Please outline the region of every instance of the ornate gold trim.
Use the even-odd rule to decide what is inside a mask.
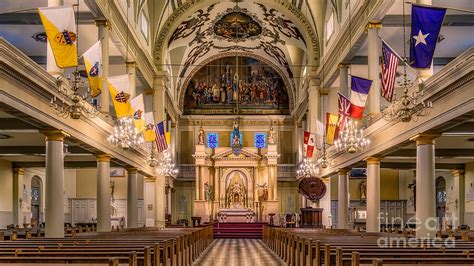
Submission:
[[[453,176],[456,177],[463,176],[465,172],[465,170],[459,169],[454,169],[451,171]]]
[[[435,145],[435,139],[441,136],[441,134],[437,133],[421,133],[409,139],[412,141],[416,141],[416,145],[418,146],[421,145]]]
[[[43,129],[39,131],[42,134],[46,136],[46,141],[64,141],[64,138],[69,137],[71,136],[63,130],[51,129]]]
[[[131,167],[126,169],[129,175],[130,174],[137,174],[138,170],[138,169],[134,167]]]
[[[112,157],[111,155],[107,154],[98,154],[100,155],[96,155],[97,161],[100,162],[110,162],[110,161]]]
[[[381,29],[382,27],[382,22],[380,21],[371,21],[366,25],[366,29]]]
[[[383,159],[381,157],[371,156],[373,157],[369,157],[364,160],[367,162],[367,165],[380,165],[380,161]]]
[[[348,168],[342,168],[338,170],[338,175],[345,175],[352,169]]]
[[[25,169],[23,168],[13,168],[13,173],[16,174],[20,175],[24,175],[25,171]]]

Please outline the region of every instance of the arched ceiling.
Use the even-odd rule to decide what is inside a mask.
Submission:
[[[156,52],[155,56],[160,57],[161,62],[156,62],[160,69],[166,70],[170,73],[172,86],[178,90],[177,95],[181,96],[189,76],[194,73],[196,69],[212,59],[237,54],[244,54],[258,58],[263,58],[281,74],[289,88],[290,102],[294,101],[295,90],[301,77],[305,65],[316,65],[319,57],[318,51],[317,36],[310,24],[301,16],[295,16],[296,11],[283,4],[279,5],[268,5],[268,0],[242,1],[237,4],[233,1],[205,1],[200,5],[190,6],[188,12],[184,15],[174,18],[176,22],[168,28],[167,38],[162,40],[157,39]],[[164,52],[160,54],[162,48]]]

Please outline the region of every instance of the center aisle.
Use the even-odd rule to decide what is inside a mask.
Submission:
[[[211,266],[216,265],[234,266],[235,265],[243,266],[271,265],[284,265],[286,264],[270,250],[267,247],[261,240],[257,239],[216,239],[200,257],[196,261],[193,265]]]

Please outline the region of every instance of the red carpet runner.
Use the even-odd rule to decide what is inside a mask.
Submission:
[[[263,226],[268,223],[234,223],[228,222],[230,223],[214,223],[214,239],[223,238],[246,239],[262,239],[262,234]]]

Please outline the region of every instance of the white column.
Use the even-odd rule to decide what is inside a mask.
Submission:
[[[465,177],[464,175],[465,171],[463,170],[455,169],[457,170],[452,170],[452,174],[454,179],[454,185],[453,190],[454,190],[456,206],[455,215],[455,219],[453,223],[454,228],[456,228],[460,225],[464,224],[465,204]]]
[[[330,178],[323,178],[323,181],[326,187],[326,192],[324,196],[320,199],[319,204],[319,208],[323,208],[322,217],[322,221],[323,225],[327,228],[330,228],[332,225],[331,203],[331,182]]]
[[[162,175],[156,177],[155,182],[155,203],[156,209],[155,226],[159,228],[164,228],[165,226],[165,177]]]
[[[47,55],[46,57],[47,61],[46,68],[47,72],[56,77],[61,75],[64,73],[64,69],[61,68],[57,66],[51,47],[48,41],[47,44]],[[48,0],[48,7],[61,6],[65,5],[64,4],[64,0]]]
[[[350,96],[348,90],[348,83],[349,69],[349,65],[345,63],[341,63],[340,65],[339,63],[339,71],[340,85],[339,92],[344,95],[348,97]]]
[[[420,134],[411,139],[412,140],[416,141],[417,148],[416,169],[416,218],[418,223],[416,233],[416,237],[424,237],[435,238],[437,229],[436,208],[436,200],[435,195],[436,191],[435,176],[435,138],[439,137],[439,135],[431,134]]]
[[[136,63],[133,61],[127,61],[126,64],[126,71],[129,76],[130,88],[130,93],[131,99],[132,99],[137,96],[136,91]]]
[[[21,168],[14,168],[13,171],[13,224],[16,225],[20,225],[20,228],[23,222],[22,217],[22,213],[21,202],[27,199],[22,199],[23,185],[23,179],[25,171],[25,169]]]
[[[111,206],[110,179],[110,162],[111,156],[108,154],[101,154],[97,156],[97,232],[111,232],[111,212],[110,214]]]
[[[383,27],[381,21],[375,21],[373,22],[369,22],[367,26],[368,36],[368,79],[372,80],[373,82],[369,92],[368,99],[368,111],[371,116],[376,116],[380,114],[380,82],[379,75],[380,65],[379,58],[380,50],[379,46],[380,40],[378,37],[378,30]]]
[[[137,169],[135,168],[128,168],[127,170],[128,174],[127,181],[127,228],[137,228],[138,226],[138,209],[137,186]]]
[[[308,122],[308,127],[310,132],[316,132],[316,121],[320,118],[319,114],[320,112],[319,107],[320,109],[320,103],[319,105],[320,99],[319,88],[320,82],[319,80],[315,78],[311,78],[310,80],[310,84],[308,88]],[[315,155],[316,153],[317,152],[313,153]]]
[[[367,207],[366,232],[380,232],[380,162],[381,158],[374,157],[370,157],[366,159],[367,165]]]
[[[351,169],[343,168],[338,171],[338,205],[337,229],[348,229],[348,198],[349,194],[348,173]]]
[[[68,134],[59,130],[45,130],[40,132],[46,136],[46,156],[45,177],[46,181],[45,188],[45,237],[64,237],[64,163],[63,144],[64,138],[68,136]]]
[[[432,60],[430,68],[426,69],[416,69],[417,73],[421,80],[422,81],[426,80],[427,79],[433,75],[433,62]],[[432,5],[432,0],[416,0],[416,3],[419,4],[428,5],[428,6]],[[410,36],[410,39],[413,40],[413,36]],[[411,30],[410,33],[411,35]]]
[[[303,159],[303,135],[304,135],[302,126],[302,122],[297,122],[296,126],[296,130],[297,148],[297,162],[301,162]]]
[[[98,38],[101,42],[102,67],[102,78],[103,76],[102,85],[102,91],[100,97],[100,105],[101,103],[100,111],[105,114],[109,114],[110,102],[110,94],[108,88],[107,78],[109,77],[109,28],[107,20],[103,19],[98,19],[100,20],[96,20],[96,25],[98,28]]]

